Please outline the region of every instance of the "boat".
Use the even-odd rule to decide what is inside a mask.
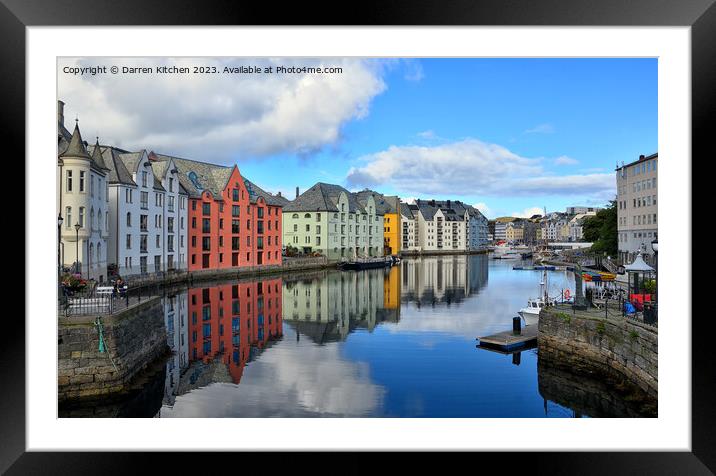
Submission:
[[[538,323],[540,312],[544,307],[554,305],[555,301],[547,295],[547,272],[546,268],[543,272],[542,278],[540,282],[540,292],[539,297],[532,299],[528,299],[528,303],[527,307],[521,309],[517,312],[523,320],[526,326],[535,325]]]
[[[381,268],[392,266],[394,260],[390,257],[375,257],[371,258],[357,258],[347,261],[341,261],[338,265],[339,269],[344,270],[357,270]]]

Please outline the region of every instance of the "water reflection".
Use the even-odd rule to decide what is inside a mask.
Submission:
[[[147,394],[120,407],[83,409],[84,415],[188,417],[568,417],[576,415],[607,416],[611,412],[585,404],[572,381],[539,363],[536,348],[507,355],[475,349],[475,337],[511,328],[511,318],[537,288],[541,272],[513,271],[511,265],[482,255],[407,258],[394,268],[359,271],[322,270],[168,290],[163,300],[168,344],[173,353],[160,373],[155,373]],[[589,386],[587,398],[602,398],[604,389]],[[549,279],[557,283],[570,278],[565,272],[554,272]]]

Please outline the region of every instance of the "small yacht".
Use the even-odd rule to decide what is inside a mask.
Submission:
[[[547,271],[543,270],[542,280],[540,282],[540,294],[538,298],[534,299],[528,299],[528,303],[527,307],[521,309],[518,313],[522,318],[524,320],[525,326],[538,324],[539,314],[544,307],[553,305],[555,300],[548,297],[547,290]]]

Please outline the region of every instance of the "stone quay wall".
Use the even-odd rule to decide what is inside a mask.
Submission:
[[[329,260],[323,256],[318,257],[304,257],[296,258],[284,257],[282,265],[267,265],[188,271],[175,271],[164,273],[153,273],[145,275],[129,276],[127,280],[129,289],[134,290],[147,287],[168,286],[187,283],[191,284],[196,281],[238,278],[249,276],[260,276],[277,274],[294,271],[335,267],[338,261]]]
[[[603,375],[608,377],[625,378],[643,390],[648,396],[658,398],[658,328],[619,316],[606,318],[603,311],[573,311],[570,306],[557,306],[543,310],[540,314],[538,326],[538,355],[552,362],[558,362],[566,369],[579,374]]]
[[[122,393],[136,376],[150,364],[167,353],[168,349],[165,326],[163,321],[164,313],[161,297],[153,297],[119,313],[101,318],[106,352],[99,353],[99,335],[98,328],[95,324],[95,316],[60,318],[58,332],[58,401],[62,402],[83,399],[89,400]]]

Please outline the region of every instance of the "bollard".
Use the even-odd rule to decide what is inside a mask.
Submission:
[[[513,334],[516,335],[521,335],[521,319],[519,316],[515,316],[514,318],[513,316]]]

